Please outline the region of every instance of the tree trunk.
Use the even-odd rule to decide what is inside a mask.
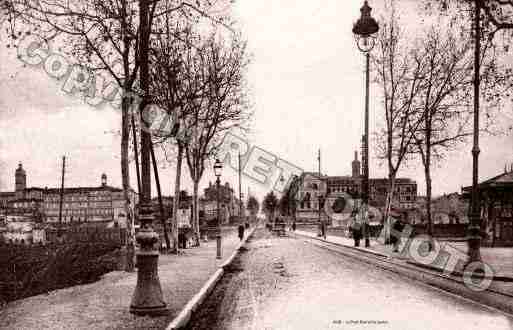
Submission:
[[[178,254],[178,210],[180,203],[179,199],[180,195],[181,174],[184,146],[178,141],[178,148],[177,161],[175,181],[174,194],[173,205],[172,226],[171,233],[172,231],[173,248],[172,253]]]
[[[199,211],[198,190],[199,182],[195,179],[193,182],[193,206],[194,210],[192,227],[195,237],[195,241],[197,246],[201,245],[200,244],[199,233],[200,235],[199,228]]]
[[[432,186],[429,167],[426,167],[425,171],[426,181],[426,200],[427,222],[427,233],[429,236],[433,236],[433,231],[432,214],[431,210],[432,198]]]
[[[130,106],[128,98],[124,97],[122,100],[122,119],[121,142],[121,165],[122,183],[126,221],[127,236],[126,249],[127,254],[126,257],[125,270],[130,272],[134,271],[134,256],[135,252],[134,245],[134,239],[132,231],[132,218],[129,217],[130,211],[129,187],[130,187],[128,155],[129,145],[129,130],[130,126],[129,117],[129,112]]]
[[[150,146],[150,150],[152,161],[154,173],[156,184],[157,189],[159,206],[160,212],[160,216],[163,229],[164,236],[166,244],[166,247],[168,251],[171,249],[170,244],[165,215],[162,198],[161,192],[160,179],[159,181],[158,169],[156,161],[155,153],[154,152],[153,144],[151,141]]]
[[[386,202],[385,211],[384,223],[385,231],[385,244],[389,244],[390,242],[390,224],[391,226],[390,219],[390,212],[394,196],[395,184],[395,172],[390,172],[392,173],[389,173],[387,198]]]
[[[429,112],[426,115],[426,131],[425,135],[426,143],[426,154],[424,167],[425,167],[426,193],[426,198],[427,220],[427,233],[432,239],[433,235],[433,228],[431,207],[432,195],[432,185],[430,169],[431,161],[431,148],[432,150],[431,141],[431,134],[432,136],[431,123],[432,121]],[[431,251],[433,248],[433,244],[430,242],[428,246],[428,250]]]
[[[138,149],[137,130],[135,124],[134,114],[132,112],[131,117],[132,132],[133,138],[134,158],[135,162],[137,181],[138,192],[140,193],[141,189],[141,178],[140,173],[139,156]]]

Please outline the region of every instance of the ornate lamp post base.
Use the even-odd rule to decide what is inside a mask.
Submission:
[[[140,206],[140,220],[143,227],[136,236],[136,241],[140,244],[141,249],[136,256],[138,272],[137,277],[137,282],[130,306],[130,313],[138,315],[143,315],[156,316],[166,314],[168,311],[164,301],[161,287],[158,275],[158,260],[159,252],[153,249],[154,244],[158,241],[158,234],[152,229],[151,224],[153,218],[151,205],[145,204]]]
[[[136,255],[138,271],[137,284],[132,299],[130,307],[130,313],[138,315],[145,315],[156,316],[165,314],[168,312],[167,307],[163,299],[162,291],[157,271],[158,257],[158,252],[143,252]]]
[[[467,239],[468,249],[468,263],[476,262],[477,261],[481,261],[481,257],[480,250],[481,242],[480,229],[479,225],[470,225],[468,228],[468,235]]]

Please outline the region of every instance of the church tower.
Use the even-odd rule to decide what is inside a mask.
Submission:
[[[26,173],[24,169],[23,168],[21,163],[19,163],[19,165],[15,172],[15,192],[22,191],[26,188]]]
[[[355,157],[353,161],[352,162],[352,177],[355,178],[359,178],[360,176],[360,171],[361,165],[359,159],[358,161],[357,151],[354,152]]]

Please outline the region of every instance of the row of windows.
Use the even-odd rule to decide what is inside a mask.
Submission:
[[[67,195],[69,196],[64,196],[64,200],[69,202],[69,201],[73,202],[86,201],[102,201],[111,200],[112,196],[111,195],[99,196],[81,195],[77,196],[71,196]],[[46,196],[45,199],[46,202],[59,202],[60,200],[60,196]]]
[[[109,207],[112,205],[112,201],[107,201],[109,202],[102,202],[76,203],[63,203],[63,208],[86,208]],[[60,203],[45,203],[45,208],[48,209],[56,209],[60,208]]]
[[[111,209],[71,209],[64,210],[63,208],[63,214],[78,214],[99,215],[109,215],[113,214],[113,210]],[[49,215],[58,214],[60,210],[53,210],[46,213]]]
[[[84,217],[82,217],[66,216],[65,218],[63,215],[62,220],[64,222],[84,222],[92,220]],[[60,218],[56,217],[49,217],[48,216],[47,221],[52,222],[58,222]]]

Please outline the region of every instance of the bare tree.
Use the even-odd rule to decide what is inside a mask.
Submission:
[[[492,34],[499,32],[511,33],[513,30],[513,0],[424,0],[425,5],[425,9],[434,9],[446,13],[452,11],[452,14],[456,14],[463,18],[469,14],[468,10],[470,5],[478,2],[483,10],[485,20],[484,21],[484,25],[489,29]]]
[[[191,85],[185,82],[190,81],[183,76],[189,71],[183,67],[191,61],[184,60],[191,53],[190,49],[194,47],[190,38],[192,27],[187,23],[183,28],[178,20],[173,20],[170,14],[166,13],[161,20],[161,26],[154,38],[152,58],[154,64],[152,68],[152,92],[156,101],[166,112],[166,117],[160,122],[161,134],[156,134],[157,143],[165,143],[177,148],[176,159],[176,167],[171,229],[173,244],[172,253],[178,253],[178,214],[182,163],[184,151],[187,141],[187,114],[189,97],[193,97],[197,94],[190,90]]]
[[[253,196],[250,196],[248,199],[247,204],[247,208],[249,211],[251,216],[256,217],[260,208],[260,205],[257,198]]]
[[[85,70],[72,69],[67,80],[76,79],[75,84],[70,86],[70,93],[74,89],[83,92],[87,102],[92,105],[98,105],[107,99],[112,102],[116,95],[121,96],[121,164],[122,182],[125,201],[125,213],[129,215],[129,164],[128,157],[129,143],[130,111],[134,101],[131,94],[133,92],[138,70],[138,62],[136,61],[137,45],[136,7],[134,1],[120,0],[115,4],[111,1],[75,2],[56,0],[43,2],[34,0],[11,0],[7,2],[11,36],[14,43],[19,42],[19,35],[35,35],[46,41],[53,41],[60,44],[60,50],[81,64],[81,68],[87,68],[90,77],[84,78],[83,86],[79,82],[80,74],[86,74]],[[128,241],[127,270],[133,271],[133,239],[130,221],[127,222],[129,237]],[[107,76],[111,81],[105,82]],[[124,92],[117,94],[121,88]],[[104,95],[108,89],[110,94]]]
[[[244,73],[248,63],[245,44],[235,35],[231,36],[229,44],[220,37],[213,33],[202,45],[192,58],[193,64],[187,66],[192,70],[187,75],[190,84],[200,87],[198,97],[191,98],[189,103],[190,109],[190,130],[191,138],[186,148],[186,159],[193,185],[193,227],[196,237],[197,244],[199,244],[199,219],[198,188],[205,169],[206,161],[216,155],[224,134],[233,129],[244,129],[250,117],[249,108],[247,101]]]
[[[451,26],[459,30],[459,38],[469,41],[475,40],[473,8],[478,4],[481,8],[481,43],[487,51],[487,57],[491,56],[492,60],[481,62],[482,75],[480,79],[483,101],[487,102],[487,107],[482,107],[486,111],[490,106],[495,110],[500,110],[512,113],[509,104],[512,100],[513,72],[510,59],[512,50],[511,43],[513,39],[513,0],[423,0],[422,14],[431,17],[438,15],[449,19]],[[508,130],[512,130],[511,124]]]
[[[8,17],[7,22],[10,28],[10,34],[13,44],[18,43],[21,36],[36,35],[47,41],[53,41],[58,44],[61,52],[69,55],[71,59],[80,63],[82,68],[87,68],[90,73],[85,79],[79,75],[82,71],[71,71],[69,79],[82,80],[82,86],[70,86],[83,93],[88,104],[95,106],[105,101],[121,100],[121,168],[126,211],[128,215],[129,167],[129,147],[130,109],[136,109],[141,98],[148,98],[147,81],[141,81],[141,76],[147,77],[146,68],[140,72],[140,64],[144,61],[145,68],[149,67],[147,50],[149,49],[150,36],[157,32],[152,29],[154,19],[172,13],[196,22],[198,17],[207,17],[210,21],[227,26],[207,11],[216,3],[207,0],[194,2],[171,0],[147,1],[128,0],[84,1],[50,0],[46,1],[34,0],[6,0],[1,4]],[[129,237],[129,250],[133,251],[133,237]],[[147,19],[141,21],[140,9],[145,9],[144,15]],[[147,145],[147,137],[142,133],[143,144]],[[145,23],[144,28],[139,27],[141,22]],[[133,253],[129,253],[129,259],[133,257]],[[140,55],[141,47],[144,54]]]
[[[463,143],[472,133],[471,121],[472,117],[471,107],[472,77],[473,66],[472,49],[468,42],[458,42],[449,29],[442,32],[440,28],[432,27],[425,37],[421,38],[418,46],[412,51],[411,56],[417,61],[425,60],[426,64],[422,75],[421,90],[415,101],[415,105],[422,110],[423,115],[421,129],[416,131],[413,151],[420,155],[424,170],[426,185],[428,235],[433,236],[431,207],[432,191],[431,168],[434,160],[442,159],[445,152],[459,143]]]
[[[376,81],[382,89],[385,127],[381,128],[376,134],[377,142],[378,157],[386,160],[388,171],[388,188],[385,215],[385,221],[387,221],[391,205],[394,200],[395,184],[396,175],[409,154],[410,148],[415,142],[414,138],[422,121],[422,112],[415,106],[414,101],[421,90],[421,82],[425,64],[425,59],[412,60],[409,54],[409,49],[405,45],[407,41],[399,27],[397,18],[393,9],[389,19],[382,24],[381,29],[377,37],[377,48],[372,58],[377,76]]]

